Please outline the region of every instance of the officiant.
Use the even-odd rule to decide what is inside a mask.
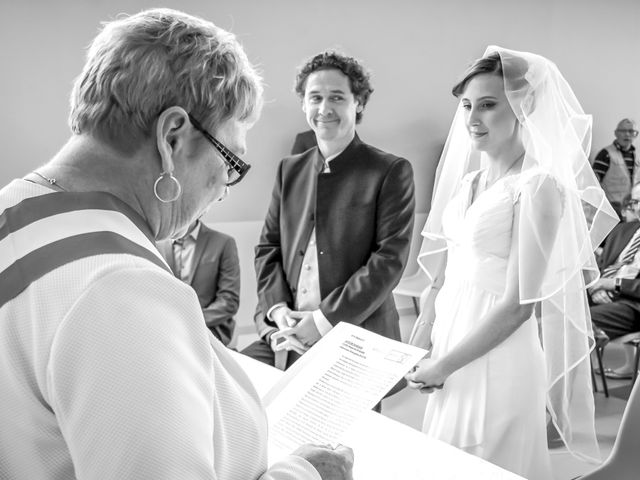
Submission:
[[[152,9],[106,23],[89,48],[86,64],[71,94],[71,136],[51,161],[0,189],[0,237],[7,246],[0,251],[0,479],[202,479],[318,480],[351,478],[352,450],[306,445],[267,466],[267,417],[253,384],[225,346],[208,331],[195,291],[172,274],[153,241],[182,237],[191,223],[244,176],[250,167],[239,158],[246,150],[245,134],[259,116],[263,89],[261,80],[234,36],[208,21],[169,9]]]

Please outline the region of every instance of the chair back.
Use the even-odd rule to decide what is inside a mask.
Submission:
[[[414,225],[413,229],[409,255],[405,270],[404,271],[403,276],[407,277],[412,275],[419,271],[420,269],[417,262],[417,258],[422,244],[422,237],[421,233],[426,221],[427,215],[426,213],[416,213],[414,219]]]
[[[581,480],[636,480],[640,478],[640,455],[638,449],[640,442],[640,381],[636,381],[633,387],[622,418],[620,427],[611,453],[601,466],[592,472],[581,477]]]

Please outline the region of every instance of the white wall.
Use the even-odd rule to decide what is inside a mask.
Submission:
[[[359,131],[365,141],[408,158],[415,168],[418,212],[428,211],[433,174],[456,104],[449,89],[464,68],[490,44],[537,52],[554,60],[573,87],[585,110],[594,115],[594,150],[610,142],[616,121],[625,116],[640,118],[640,0],[393,0],[253,0],[165,0],[162,4],[203,16],[238,34],[251,59],[262,67],[267,85],[267,103],[261,120],[250,133],[247,160],[254,165],[249,177],[232,191],[230,198],[211,209],[206,221],[217,222],[261,220],[265,212],[278,159],[289,150],[295,133],[306,128],[292,85],[296,66],[306,58],[327,47],[339,47],[362,60],[372,69],[375,90]],[[52,156],[70,134],[66,125],[70,86],[83,65],[83,49],[95,34],[100,21],[161,4],[156,0],[96,0],[22,1],[0,0],[0,66],[0,135],[2,150],[0,185],[35,168]]]

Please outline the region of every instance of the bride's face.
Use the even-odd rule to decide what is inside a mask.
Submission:
[[[475,150],[483,151],[493,154],[498,154],[504,150],[509,150],[513,144],[519,137],[518,121],[506,97],[502,78],[494,74],[481,74],[472,78],[468,83],[461,97],[461,104],[465,112],[465,120],[468,132]]]

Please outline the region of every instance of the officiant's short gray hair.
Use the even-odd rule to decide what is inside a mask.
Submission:
[[[258,116],[262,103],[263,81],[250,62],[234,35],[205,20],[170,9],[152,9],[104,23],[103,28],[90,45],[84,69],[75,82],[71,96],[70,127],[75,134],[91,133],[123,150],[135,150],[143,139],[151,136],[154,123],[161,112],[172,106],[180,106],[214,130],[223,122],[229,119],[247,120]]]

